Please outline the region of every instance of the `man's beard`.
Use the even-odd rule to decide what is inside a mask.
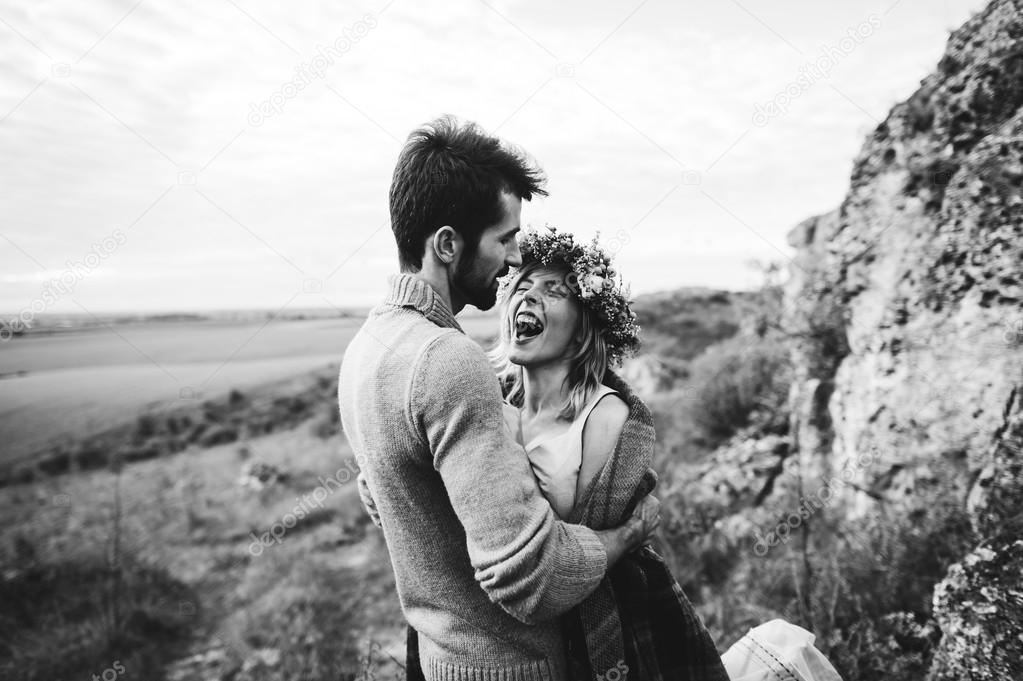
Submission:
[[[481,268],[477,267],[478,259],[474,257],[467,262],[463,258],[453,272],[453,284],[465,299],[467,303],[483,311],[489,310],[495,305],[497,296],[497,287],[495,281]]]

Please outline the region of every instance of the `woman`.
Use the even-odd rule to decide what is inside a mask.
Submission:
[[[628,516],[637,502],[652,490],[657,478],[650,467],[654,442],[653,422],[648,409],[609,368],[639,347],[639,330],[629,306],[628,292],[617,279],[609,256],[595,241],[585,245],[576,243],[572,235],[550,229],[528,233],[519,241],[524,264],[508,277],[500,305],[501,336],[491,356],[506,391],[506,424],[526,451],[541,490],[562,519],[600,529],[616,526]],[[650,547],[644,547],[614,566],[594,593],[564,618],[570,659],[576,678],[691,679],[724,680],[728,677],[708,632],[661,559]]]

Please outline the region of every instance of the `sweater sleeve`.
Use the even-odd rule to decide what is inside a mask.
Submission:
[[[415,425],[432,453],[434,466],[441,476],[454,511],[465,531],[467,547],[476,579],[490,599],[520,621],[530,624],[555,618],[579,603],[597,587],[607,568],[606,554],[596,534],[587,527],[560,522],[539,490],[524,451],[509,436],[505,426],[499,384],[481,348],[467,336],[447,333],[428,345],[414,367],[409,403]]]

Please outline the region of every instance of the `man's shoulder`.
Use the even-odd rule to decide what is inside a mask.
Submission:
[[[427,346],[438,338],[453,335],[464,335],[455,329],[439,326],[414,309],[386,304],[382,304],[372,309],[359,330],[359,334],[376,338],[389,343],[403,343],[415,346]]]
[[[500,400],[500,392],[496,375],[482,347],[472,338],[457,330],[445,328],[424,342],[411,365],[414,401],[442,402],[447,404],[462,400],[493,400],[497,404]]]
[[[399,357],[404,365],[415,370],[421,370],[424,364],[449,363],[462,362],[466,368],[490,367],[485,353],[478,343],[458,329],[438,325],[412,309],[383,305],[373,309],[355,337],[362,344],[370,344],[383,354]]]
[[[477,342],[465,334],[454,329],[435,327],[437,331],[424,338],[422,348],[415,363],[417,371],[436,374],[438,370],[447,373],[443,368],[455,371],[448,377],[454,379],[471,375],[485,375],[489,378],[496,378],[483,349]]]

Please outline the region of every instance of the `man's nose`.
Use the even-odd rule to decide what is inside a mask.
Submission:
[[[518,241],[513,239],[510,250],[505,260],[506,264],[512,267],[520,267],[522,263],[522,259]]]

